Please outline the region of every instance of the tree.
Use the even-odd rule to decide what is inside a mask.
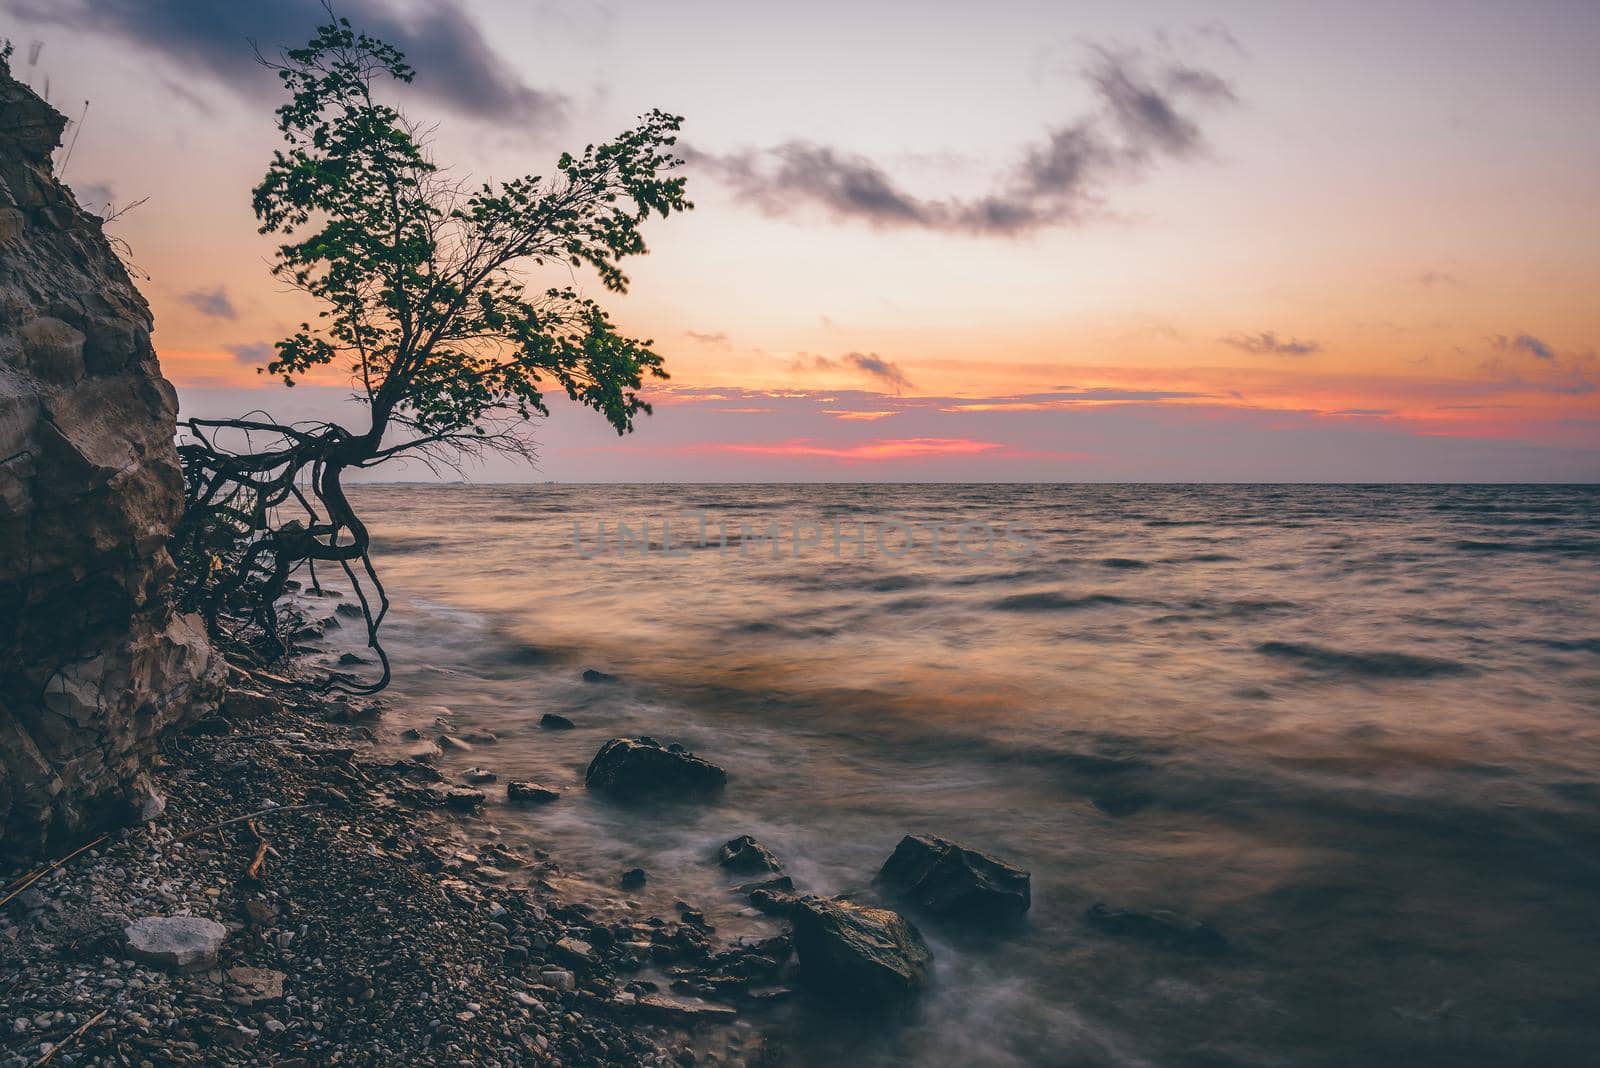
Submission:
[[[627,291],[621,260],[647,252],[639,227],[653,212],[663,217],[691,208],[673,149],[681,118],[653,110],[618,138],[558,160],[555,175],[470,185],[454,180],[431,160],[419,129],[374,92],[388,79],[409,83],[415,74],[398,50],[334,17],[307,45],[262,62],[276,70],[291,98],[276,113],[284,142],[252,196],[261,231],[282,236],[271,273],[324,305],[319,317],[279,343],[264,369],[290,386],[316,367],[347,367],[369,418],[357,431],[329,422],[283,425],[260,413],[233,420],[188,419],[180,425],[187,508],[173,538],[185,606],[200,610],[217,634],[249,641],[273,657],[286,650],[275,605],[301,567],[338,566],[355,588],[383,674],[373,682],[336,674],[329,684],[368,694],[387,686],[391,670],[377,634],[389,603],[369,557],[369,534],[345,495],[344,475],[408,456],[451,465],[486,449],[530,457],[529,418],[548,414],[543,393],[549,382],[626,434],[650,407],[637,393],[646,377],[668,377],[650,343],[619,334],[604,308],[570,284],[534,288],[528,270],[591,268],[609,292]]]

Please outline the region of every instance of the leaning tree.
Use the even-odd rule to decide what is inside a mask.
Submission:
[[[214,633],[279,657],[287,648],[276,606],[297,571],[338,568],[354,588],[382,674],[373,681],[335,673],[327,684],[370,694],[387,686],[391,669],[377,634],[389,604],[369,554],[370,536],[346,494],[346,475],[407,456],[449,465],[488,449],[531,457],[527,426],[532,414],[547,414],[543,390],[560,387],[572,400],[599,411],[621,435],[650,407],[638,394],[645,377],[667,378],[651,342],[619,334],[605,310],[571,284],[543,286],[533,276],[591,268],[610,292],[627,290],[621,260],[647,252],[638,228],[653,211],[663,216],[689,209],[673,148],[681,119],[655,110],[614,140],[560,157],[553,176],[474,184],[454,180],[432,160],[418,128],[376,94],[388,79],[410,83],[414,74],[400,51],[335,17],[305,46],[264,62],[277,72],[291,98],[276,113],[286,146],[276,153],[252,200],[263,233],[281,234],[272,274],[322,304],[318,320],[278,343],[263,370],[289,385],[324,366],[349,372],[367,419],[354,429],[332,422],[282,424],[259,412],[236,419],[186,419],[179,426],[187,505],[173,541],[185,606],[202,612]]]

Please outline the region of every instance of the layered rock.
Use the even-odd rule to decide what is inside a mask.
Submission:
[[[50,160],[66,120],[0,66],[0,838],[7,852],[37,850],[52,831],[78,833],[101,821],[152,811],[152,802],[140,780],[159,736],[173,725],[209,710],[221,689],[223,666],[208,644],[198,618],[175,615],[166,596],[174,568],[165,545],[182,506],[182,478],[174,443],[177,394],[161,374],[150,340],[151,313],[92,217],[54,177]]]

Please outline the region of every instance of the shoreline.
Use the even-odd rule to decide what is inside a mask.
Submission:
[[[370,725],[383,713],[384,701],[318,695],[299,681],[236,669],[224,709],[164,743],[162,764],[150,774],[162,809],[152,819],[118,830],[50,872],[0,909],[0,1066],[108,1062],[112,1050],[178,1063],[366,1064],[418,1057],[480,1064],[772,1064],[772,1053],[738,1007],[676,993],[717,973],[792,968],[787,937],[724,946],[691,909],[676,919],[649,915],[623,891],[576,879],[541,849],[526,857],[498,844],[473,844],[457,810],[473,808],[471,796],[422,761],[384,759]],[[217,921],[225,931],[215,962],[179,967],[136,961],[124,928],[141,917],[186,915]],[[38,867],[0,872],[1,897]]]

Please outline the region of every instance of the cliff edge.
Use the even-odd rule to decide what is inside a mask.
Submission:
[[[54,176],[51,158],[67,120],[17,80],[0,60],[0,853],[32,853],[54,835],[71,836],[159,808],[144,776],[161,734],[213,707],[222,687],[224,664],[209,646],[199,618],[174,614],[167,594],[174,568],[165,544],[182,508],[182,476],[174,444],[176,391],[162,376],[150,339],[152,315],[93,217]]]

